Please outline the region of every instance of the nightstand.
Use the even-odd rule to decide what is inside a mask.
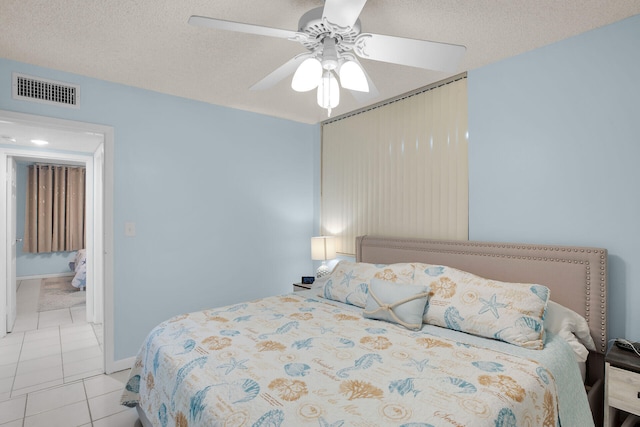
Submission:
[[[293,286],[294,293],[296,291],[301,291],[311,289],[312,284],[306,284],[298,283],[294,283]]]
[[[616,415],[618,409],[635,415],[640,416],[640,358],[635,353],[620,349],[614,344],[605,356],[605,382],[604,413],[604,427],[616,426]],[[628,425],[626,422],[622,425]]]

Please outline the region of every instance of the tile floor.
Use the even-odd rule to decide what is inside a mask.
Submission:
[[[102,372],[102,334],[100,326],[85,322],[84,307],[37,313],[37,301],[40,279],[20,281],[18,289],[17,300],[18,314],[13,332],[0,340],[0,427],[75,426],[88,426],[131,427],[140,425],[135,410],[119,405],[120,394],[128,377],[128,370],[106,376]]]

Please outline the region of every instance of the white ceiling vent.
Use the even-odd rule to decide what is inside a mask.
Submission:
[[[79,96],[80,86],[72,84],[16,73],[12,73],[12,93],[13,99],[43,103],[53,105],[79,108]]]

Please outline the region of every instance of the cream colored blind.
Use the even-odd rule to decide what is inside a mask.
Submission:
[[[464,78],[346,118],[322,124],[322,173],[321,234],[336,236],[336,251],[345,254],[355,254],[355,236],[370,235],[468,240],[467,79]]]

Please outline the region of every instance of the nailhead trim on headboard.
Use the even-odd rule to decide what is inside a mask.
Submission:
[[[529,260],[533,261],[565,263],[583,265],[585,274],[584,290],[585,294],[584,316],[588,323],[598,351],[604,354],[607,348],[607,316],[606,297],[607,275],[607,250],[600,248],[574,247],[551,245],[538,245],[459,241],[393,238],[366,236],[357,237],[356,248],[356,261],[362,261],[363,251],[372,248],[388,249],[398,251],[418,251],[445,254]],[[410,260],[404,259],[403,262],[425,262],[420,260]],[[365,262],[386,262],[382,260],[365,260]],[[592,264],[597,265],[596,272],[592,271]],[[520,256],[517,252],[524,252]],[[595,336],[597,331],[600,336]]]

